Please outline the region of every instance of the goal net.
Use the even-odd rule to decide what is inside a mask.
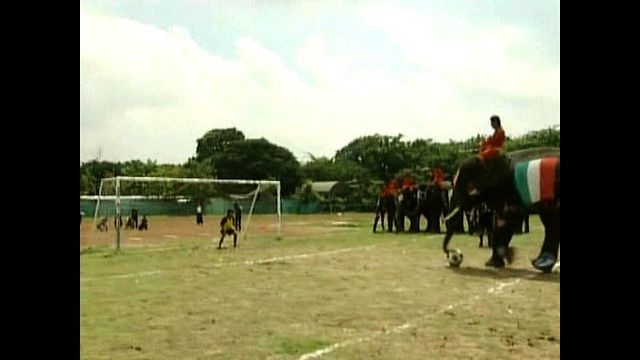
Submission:
[[[259,180],[149,177],[128,177],[121,176],[102,179],[98,196],[81,196],[81,210],[87,215],[94,215],[90,231],[94,238],[110,239],[115,240],[116,249],[120,249],[124,243],[135,244],[150,243],[178,239],[219,238],[219,221],[230,209],[235,217],[238,212],[236,225],[240,239],[246,239],[252,226],[252,219],[257,221],[255,233],[262,235],[275,235],[279,238],[281,234],[281,198],[279,181]]]

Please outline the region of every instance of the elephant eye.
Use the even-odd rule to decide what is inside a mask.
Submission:
[[[467,192],[470,196],[474,196],[479,194],[479,192],[476,187],[475,184],[476,183],[470,182],[467,185]]]

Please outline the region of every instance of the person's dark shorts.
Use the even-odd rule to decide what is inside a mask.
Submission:
[[[227,229],[226,232],[227,235],[232,235],[236,233],[235,230],[231,229]],[[221,230],[221,234],[224,234],[225,232],[225,230]]]

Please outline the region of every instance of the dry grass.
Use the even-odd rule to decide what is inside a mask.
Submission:
[[[448,269],[440,249],[442,237],[423,234],[372,234],[370,214],[347,214],[341,217],[327,215],[285,216],[282,240],[275,240],[270,231],[270,219],[256,218],[249,238],[240,242],[240,249],[214,250],[211,238],[192,236],[176,239],[157,237],[136,245],[129,243],[122,253],[116,254],[109,248],[94,247],[80,256],[80,297],[81,359],[295,359],[321,349],[330,349],[321,359],[418,359],[559,358],[560,347],[559,274],[541,275],[532,270],[527,258],[535,256],[541,241],[542,229],[537,221],[532,221],[532,233],[516,237],[513,242],[519,249],[519,259],[508,269],[500,271],[482,267],[490,250],[477,248],[477,238],[456,236],[452,243],[465,252],[465,261],[459,270]],[[165,230],[177,231],[170,223],[182,219],[151,219],[150,224],[165,222]],[[359,226],[330,226],[339,221],[354,223]]]

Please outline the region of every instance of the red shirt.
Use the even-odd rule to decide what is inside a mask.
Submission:
[[[441,169],[437,168],[433,170],[433,182],[437,185],[435,186],[441,187],[442,183],[444,179],[443,174]]]
[[[398,187],[397,182],[394,178],[393,180],[391,180],[387,186],[387,192],[391,195],[396,195]]]
[[[402,189],[406,189],[408,188],[410,189],[414,184],[414,182],[412,178],[410,177],[405,177],[403,180]]]
[[[481,146],[480,155],[484,160],[489,159],[495,157],[500,151],[504,143],[505,139],[505,131],[500,127],[496,127],[494,134],[486,139]]]

